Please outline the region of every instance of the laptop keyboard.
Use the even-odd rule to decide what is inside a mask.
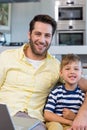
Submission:
[[[16,125],[14,125],[15,129],[16,130],[23,130],[24,128],[24,127]]]

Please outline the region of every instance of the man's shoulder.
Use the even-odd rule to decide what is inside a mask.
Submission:
[[[52,55],[48,53],[48,60],[49,60],[55,64],[60,65],[60,61]]]
[[[19,57],[20,49],[21,48],[11,48],[13,49],[8,49],[4,51],[1,53],[0,54],[0,60],[4,61],[5,60],[6,61],[10,59],[11,61],[11,59],[15,59],[15,58]]]
[[[7,55],[16,54],[14,53],[18,54],[16,53],[21,52],[22,49],[23,51],[23,46],[19,46],[21,47],[17,47],[13,48],[15,47],[7,49],[1,52],[0,55],[4,56]]]
[[[13,49],[8,49],[2,52],[0,55],[3,56],[11,55],[13,53],[17,52],[18,48],[15,49],[11,48]]]

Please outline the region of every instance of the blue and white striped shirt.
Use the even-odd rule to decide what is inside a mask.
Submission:
[[[85,94],[79,87],[76,87],[76,89],[72,91],[68,90],[65,89],[64,85],[59,85],[61,86],[56,86],[51,92],[48,97],[46,105],[44,109],[48,111],[50,111],[59,115],[62,116],[62,112],[64,108],[68,108],[69,109],[75,113],[77,113],[84,100]]]

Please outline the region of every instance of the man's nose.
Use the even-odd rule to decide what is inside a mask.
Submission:
[[[40,38],[40,42],[43,43],[45,42],[45,36],[43,34]]]

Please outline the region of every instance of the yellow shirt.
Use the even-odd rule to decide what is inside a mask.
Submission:
[[[41,64],[38,69],[35,69],[27,60],[27,59],[24,54],[24,47],[25,49],[27,45],[26,44],[21,47],[16,49],[8,50],[5,51],[0,54],[0,103],[4,103],[7,104],[8,107],[11,114],[12,115],[16,114],[16,112],[21,111],[27,111],[30,116],[37,118],[43,121],[44,120],[43,115],[43,110],[46,99],[51,88],[52,88],[59,78],[59,68],[60,62],[58,61],[53,57],[49,54],[47,54],[47,57]]]

